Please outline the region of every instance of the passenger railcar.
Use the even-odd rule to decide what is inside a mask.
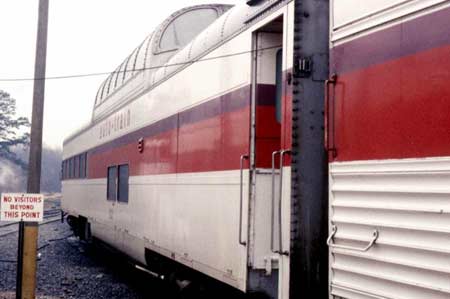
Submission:
[[[141,265],[153,271],[164,271],[154,261],[170,261],[245,292],[259,292],[270,298],[359,298],[437,299],[450,298],[450,224],[447,180],[449,172],[448,122],[450,22],[450,2],[439,0],[318,1],[314,0],[251,0],[234,7],[223,5],[200,5],[179,10],[157,27],[101,85],[96,96],[91,123],[65,140],[63,168],[63,210],[81,238],[94,237],[125,253]]]
[[[328,130],[330,157],[330,218],[330,290],[332,295],[344,298],[410,298],[437,299],[450,298],[450,206],[448,182],[449,175],[450,135],[450,86],[447,81],[450,76],[450,1],[368,1],[363,5],[358,5],[358,1],[335,1],[331,30],[330,72],[337,76],[329,82],[329,115]]]

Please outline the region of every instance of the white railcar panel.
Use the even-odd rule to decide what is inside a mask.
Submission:
[[[421,15],[450,6],[450,1],[446,0],[368,0],[364,1],[358,0],[332,0],[331,29],[331,44],[337,44],[342,43],[373,31],[380,30],[411,18],[415,18]]]
[[[274,33],[262,32],[258,34],[257,43],[258,54],[257,73],[257,84],[270,84],[275,85],[276,78],[276,59],[272,59],[277,56],[276,55],[278,51],[282,46],[282,36],[278,33]]]
[[[284,19],[283,39],[285,46],[285,56],[283,60],[283,70],[289,70],[293,68],[294,52],[294,26],[295,6],[295,2],[290,2],[286,7],[286,11],[284,17],[285,21]]]
[[[334,163],[330,164],[330,223],[338,227],[334,240],[335,244],[361,248],[367,245],[375,229],[379,231],[379,236],[373,247],[366,252],[348,249],[330,248],[330,273],[332,298],[350,298],[437,299],[450,298],[450,158],[430,158],[424,159],[389,160]]]
[[[139,261],[145,263],[144,248],[148,247],[168,257],[177,259],[181,262],[221,280],[225,281],[245,291],[246,284],[247,248],[238,244],[239,198],[239,171],[224,171],[222,172],[194,173],[129,177],[129,204],[106,201],[106,180],[72,180],[63,182],[63,190],[64,194],[63,209],[73,215],[82,215],[89,218],[94,235],[126,252]],[[246,236],[247,219],[243,218],[243,235]],[[247,214],[248,198],[245,197],[243,215]],[[248,181],[248,171],[244,171],[244,182]],[[248,184],[245,183],[243,189],[248,191]]]
[[[282,199],[281,203],[282,217],[281,221],[282,245],[283,246],[282,251],[290,252],[290,244],[291,238],[290,233],[291,229],[291,167],[282,167],[283,174],[282,189]],[[289,255],[281,255],[279,263],[280,271],[279,282],[278,299],[289,299],[290,277],[290,259]]]

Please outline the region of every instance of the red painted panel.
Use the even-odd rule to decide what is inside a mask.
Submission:
[[[281,124],[277,122],[276,117],[276,110],[275,106],[257,106],[256,115],[256,138],[275,138],[280,139],[281,131]]]
[[[249,107],[232,112],[225,113],[217,117],[212,118],[199,122],[183,126],[179,130],[178,164],[177,172],[189,172],[212,171],[239,169],[240,156],[249,152]]]
[[[256,146],[257,150],[255,158],[256,158],[256,164],[258,168],[271,168],[272,166],[272,154],[274,151],[278,151],[280,148],[280,140],[278,139],[277,139],[260,138],[256,140]],[[279,159],[279,157],[276,158]]]
[[[99,178],[106,177],[107,167],[112,165],[129,164],[130,168],[130,175],[140,175],[157,174],[174,173],[176,169],[176,149],[177,145],[176,132],[177,131],[173,130],[168,132],[160,134],[144,139],[144,152],[139,154],[137,147],[137,142],[128,144],[103,152],[90,155],[89,160],[89,178]]]
[[[271,156],[273,151],[278,151],[280,148],[281,124],[277,122],[276,117],[276,111],[275,106],[257,106],[256,111],[256,167],[261,168],[271,168]]]
[[[223,114],[222,139],[222,150],[223,148],[221,159],[226,167],[225,169],[239,169],[240,166],[239,161],[241,155],[245,154],[249,154],[250,149],[250,107],[248,106],[234,112],[228,112]],[[248,164],[244,165],[248,168]]]
[[[213,171],[220,170],[221,168],[223,152],[221,141],[222,121],[222,116],[220,115],[215,117],[179,127],[179,134],[178,138],[179,142],[178,153],[177,172],[195,172],[204,170]]]
[[[400,158],[411,158],[450,155],[450,45],[408,56],[364,69],[344,74],[338,77],[338,83],[334,90],[335,112],[335,136],[337,151],[337,161]]]
[[[176,129],[153,137],[145,138],[144,141],[144,152],[140,155],[135,145],[133,158],[132,163],[137,166],[130,168],[131,175],[147,174],[161,174],[172,173],[176,171],[177,135]]]

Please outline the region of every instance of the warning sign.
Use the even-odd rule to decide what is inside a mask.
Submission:
[[[0,209],[0,221],[17,221],[34,222],[38,222],[43,221],[44,203],[44,196],[41,194],[17,194],[11,193],[7,194],[1,194]]]

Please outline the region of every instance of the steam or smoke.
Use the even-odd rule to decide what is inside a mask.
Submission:
[[[15,165],[8,161],[4,159],[0,158],[0,193],[5,192],[24,192],[26,187],[26,176],[23,170],[19,166]]]
[[[60,192],[61,188],[60,178],[61,160],[61,150],[44,147],[42,155],[41,188],[41,192]],[[26,192],[26,187],[27,173],[21,169],[22,168],[5,159],[0,157],[0,192]],[[27,160],[28,154],[28,150],[22,147],[16,147],[14,150],[19,157],[23,160]]]

